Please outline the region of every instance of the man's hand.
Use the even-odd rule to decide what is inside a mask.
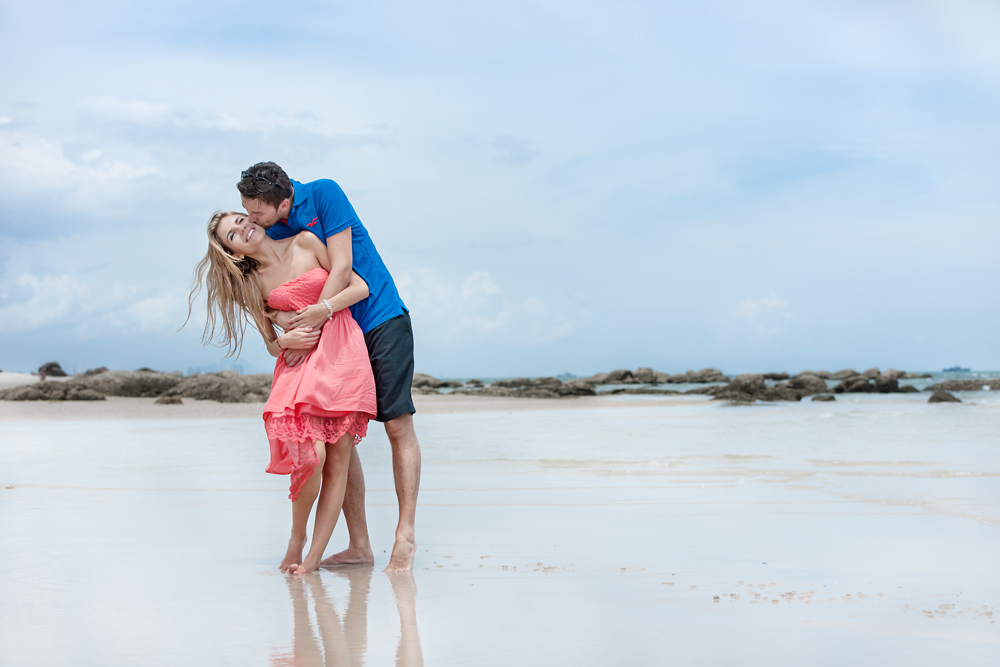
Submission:
[[[311,305],[305,308],[298,310],[296,315],[289,320],[289,326],[293,329],[304,327],[311,327],[318,331],[326,321],[330,318],[330,314],[327,308],[324,304],[320,303]]]
[[[283,352],[283,356],[288,367],[293,367],[297,366],[304,361],[311,351],[311,350],[288,349]]]
[[[318,342],[320,335],[320,330],[314,330],[309,326],[290,330],[283,334],[279,338],[279,346],[287,350],[301,350],[310,351]]]

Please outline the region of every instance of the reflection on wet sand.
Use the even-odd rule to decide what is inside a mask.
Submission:
[[[367,620],[368,599],[373,571],[371,565],[338,569],[332,575],[347,578],[350,586],[347,607],[342,617],[338,612],[334,601],[327,595],[320,572],[301,577],[288,576],[287,581],[293,609],[294,635],[292,653],[273,657],[271,663],[273,667],[308,667],[331,665],[356,667],[363,665],[367,650]],[[400,618],[401,634],[396,663],[397,667],[422,667],[423,663],[415,610],[416,586],[411,573],[389,575],[396,600]],[[310,596],[319,638],[310,620]]]

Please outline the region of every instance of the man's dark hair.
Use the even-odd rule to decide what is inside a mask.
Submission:
[[[292,197],[293,189],[290,179],[282,168],[274,162],[261,162],[250,167],[243,172],[245,176],[236,184],[241,195],[248,199],[258,199],[270,206],[277,208],[283,200]]]

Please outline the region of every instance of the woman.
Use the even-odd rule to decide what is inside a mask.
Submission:
[[[198,266],[188,309],[204,281],[206,287],[208,315],[203,342],[217,340],[238,355],[248,319],[263,337],[270,353],[277,358],[271,392],[263,416],[272,454],[267,472],[291,475],[290,497],[293,502],[292,532],[286,553],[280,565],[281,571],[302,574],[317,570],[342,508],[351,450],[366,434],[367,422],[376,415],[375,385],[363,335],[347,308],[368,296],[368,286],[354,273],[346,289],[323,303],[330,315],[320,331],[293,329],[277,336],[272,318],[279,311],[296,311],[318,302],[330,268],[326,246],[309,231],[287,239],[275,241],[243,214],[216,212],[208,223],[209,250]],[[317,344],[304,363],[291,367],[284,362],[283,349],[309,349]],[[308,518],[318,496],[318,503],[311,547],[303,560]],[[221,331],[216,337],[217,322]]]

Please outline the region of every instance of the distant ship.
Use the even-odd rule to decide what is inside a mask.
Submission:
[[[942,373],[943,372],[970,372],[970,368],[965,368],[958,366],[954,366],[952,367],[943,369]]]

